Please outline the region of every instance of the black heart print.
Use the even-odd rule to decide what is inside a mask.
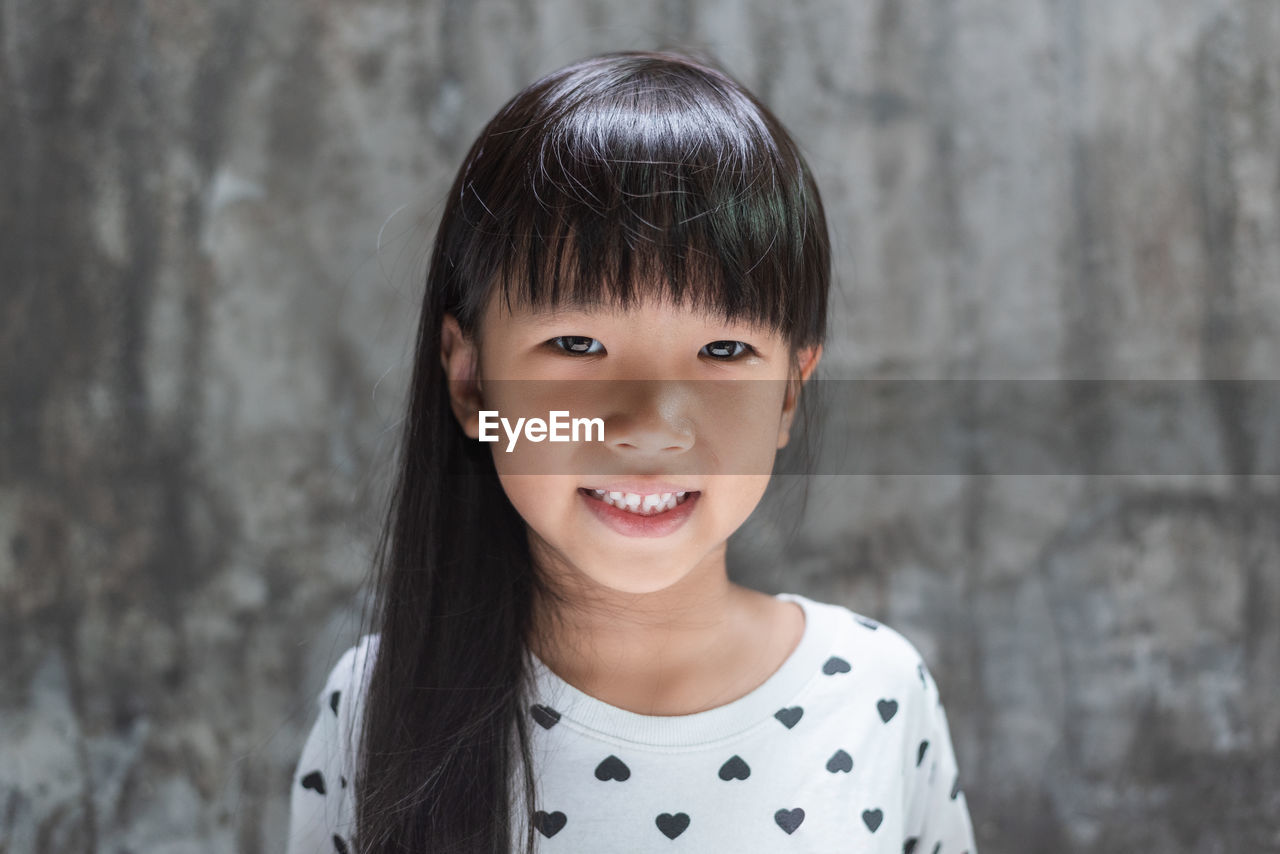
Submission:
[[[550,838],[557,834],[567,824],[567,816],[562,811],[546,812],[539,809],[535,815],[535,826],[546,838]]]
[[[789,729],[793,728],[803,715],[803,708],[799,706],[780,709],[774,716]]]
[[[882,719],[886,723],[894,717],[898,709],[898,703],[894,700],[881,699],[877,704],[877,708]]]
[[[336,854],[349,854],[349,850],[345,841],[339,835],[334,835],[332,839]]]
[[[805,818],[805,813],[803,809],[798,807],[791,810],[784,809],[780,809],[774,814],[775,821],[786,833],[791,834],[798,828]]]
[[[342,788],[346,788],[348,784],[346,776],[340,776],[340,784]]]
[[[939,854],[942,844],[939,840],[935,845],[932,851],[932,854]],[[968,854],[967,850],[964,854]]]
[[[670,839],[674,839],[683,833],[690,824],[690,817],[686,814],[681,812],[674,815],[666,813],[660,814],[656,819],[656,824],[660,831]]]
[[[878,629],[879,625],[876,621],[870,619],[862,616],[856,616],[855,619],[859,624],[871,630],[875,630]]]
[[[960,790],[958,772],[953,780],[953,784],[950,791],[950,799],[955,800]]]
[[[918,837],[910,837],[905,840],[903,850],[903,854],[912,854],[918,842]]]
[[[919,767],[926,753],[929,744],[928,740],[922,740],[918,749],[918,755],[916,765]]]
[[[727,781],[734,779],[747,779],[750,774],[750,770],[746,762],[737,755],[734,755],[721,766],[718,773],[720,779]]]
[[[531,707],[531,713],[536,722],[549,731],[560,719],[560,714],[546,705],[536,704]]]
[[[837,656],[831,656],[824,664],[822,670],[825,675],[833,675],[837,673],[845,673],[850,672],[851,668],[849,663],[845,660]]]
[[[875,832],[881,824],[883,819],[883,812],[878,808],[873,810],[865,810],[862,814],[863,821],[870,831]]]
[[[609,755],[595,769],[595,777],[602,781],[614,780],[625,781],[630,777],[630,771],[627,765],[614,755]]]
[[[918,663],[917,668],[918,674],[923,687],[927,688],[925,676],[925,671],[923,663]]]
[[[838,749],[830,758],[826,764],[827,770],[833,773],[851,771],[853,764],[852,756],[842,749]]]
[[[309,773],[302,778],[301,784],[304,789],[312,789],[321,795],[326,795],[326,788],[324,778],[321,771],[317,770]]]
[[[338,708],[341,691],[333,691],[330,696],[329,701],[329,705],[334,714],[338,715]]]

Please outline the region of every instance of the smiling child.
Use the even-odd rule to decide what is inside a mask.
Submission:
[[[939,687],[913,644],[891,628],[845,607],[790,593],[770,595],[730,582],[726,542],[758,506],[822,354],[830,273],[827,227],[817,186],[793,141],[768,108],[711,62],[677,52],[618,52],[585,59],[534,82],[504,106],[475,140],[449,193],[428,271],[396,487],[378,550],[375,627],[332,668],[294,777],[289,852],[912,852],[977,854]],[[481,440],[494,412],[511,426],[566,413],[603,424],[603,436],[551,442],[542,427],[501,444]]]

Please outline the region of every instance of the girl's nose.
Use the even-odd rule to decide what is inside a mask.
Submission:
[[[629,381],[618,382],[619,391],[613,415],[605,420],[605,443],[612,448],[624,452],[662,453],[688,450],[694,443],[693,422],[686,409],[691,401],[689,391],[680,382],[664,381]]]

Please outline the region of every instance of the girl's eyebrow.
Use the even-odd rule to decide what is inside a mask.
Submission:
[[[584,309],[544,306],[536,307],[524,307],[512,315],[513,320],[518,323],[526,325],[544,325],[567,319],[576,318],[589,313]]]
[[[534,306],[527,305],[521,306],[512,318],[516,324],[528,327],[539,327],[553,325],[557,323],[582,319],[601,314],[608,315],[614,314],[607,309],[599,308],[541,304]],[[730,328],[754,334],[768,334],[771,330],[767,325],[743,319],[734,319],[726,320],[717,316],[708,315],[703,318],[708,326]]]

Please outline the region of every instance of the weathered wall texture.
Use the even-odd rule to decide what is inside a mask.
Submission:
[[[708,46],[793,129],[820,178],[831,219],[839,284],[826,377],[1274,378],[1280,361],[1280,5],[1270,0],[882,0],[878,2],[512,2],[348,3],[7,1],[0,5],[0,487],[0,851],[16,852],[272,852],[282,846],[290,776],[324,672],[352,638],[407,366],[424,257],[440,198],[473,135],[504,100],[538,75],[592,52],[682,42]],[[763,510],[734,544],[735,574],[750,585],[839,601],[896,626],[919,645],[941,682],[983,852],[1261,851],[1280,846],[1280,482],[1262,476],[1009,476],[978,464],[953,476],[811,478],[809,512],[797,532]],[[1277,438],[1241,429],[1224,397],[1211,438],[1233,460],[1275,459]]]

